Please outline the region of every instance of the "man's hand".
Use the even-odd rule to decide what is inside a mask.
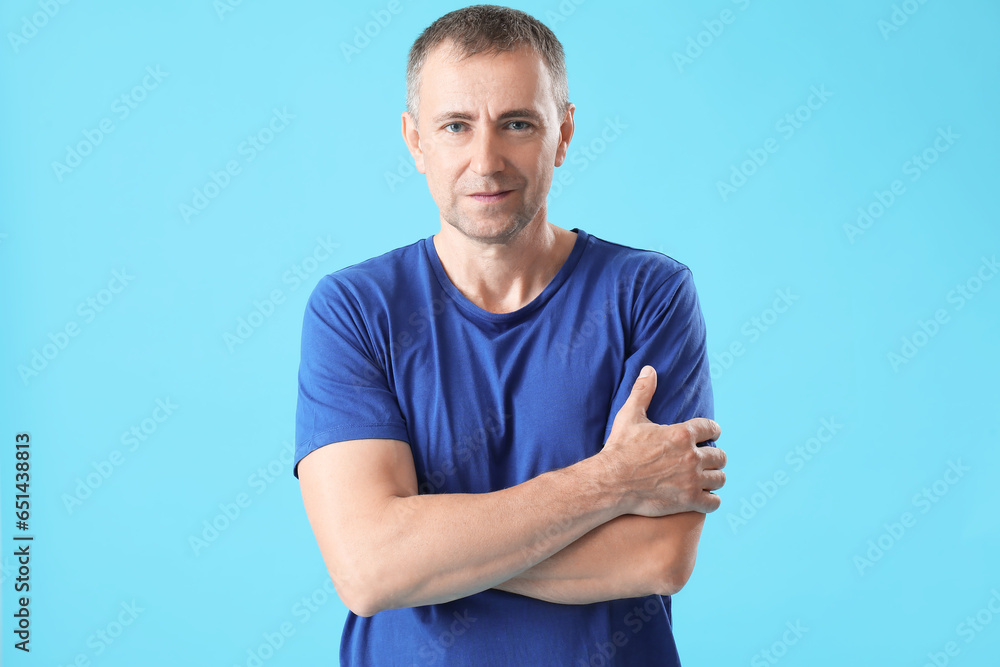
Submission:
[[[612,430],[604,447],[596,456],[606,463],[609,475],[626,491],[623,500],[627,513],[653,517],[689,511],[708,513],[717,510],[722,500],[710,491],[720,489],[725,483],[725,452],[717,447],[697,447],[697,443],[717,439],[722,431],[715,421],[702,417],[671,425],[657,425],[645,416],[656,387],[656,371],[649,365],[650,375],[637,379],[629,397],[614,418]]]

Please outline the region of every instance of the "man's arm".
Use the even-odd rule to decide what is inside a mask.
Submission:
[[[622,515],[596,528],[555,554],[494,588],[558,604],[583,604],[655,594],[673,595],[683,588],[693,572],[698,543],[706,514],[699,512],[685,512],[661,517]],[[657,587],[650,586],[650,582],[661,582]]]
[[[623,515],[595,529],[554,555],[495,588],[551,602],[566,604],[584,604],[607,600],[643,596],[655,593],[671,595],[681,590],[693,572],[705,514],[700,512],[685,512],[659,517]],[[654,371],[651,378],[650,397],[656,389],[657,375]],[[661,581],[659,590],[649,590],[649,581]]]
[[[579,604],[650,594],[643,587],[651,570],[657,573],[657,579],[669,583],[668,595],[677,592],[685,585],[693,572],[705,515],[696,511],[660,517],[622,516],[594,530],[556,554],[495,588],[552,602],[567,604]],[[712,418],[714,409],[706,347],[706,330],[691,272],[686,269],[674,274],[647,295],[644,291],[648,284],[641,270],[637,275],[639,307],[635,316],[634,347],[626,364],[625,379],[613,404],[621,404],[631,388],[626,384],[642,364],[650,364],[664,369],[663,385],[649,405],[649,418],[658,423],[680,422],[697,416]]]
[[[623,513],[623,497],[597,455],[566,468],[546,473],[516,486],[485,494],[417,494],[417,482],[408,443],[387,439],[362,439],[332,443],[309,454],[299,462],[299,477],[306,511],[332,578],[344,603],[359,616],[370,616],[382,610],[442,603],[478,593],[513,577],[545,559],[593,529]],[[546,532],[554,524],[561,530]]]
[[[715,511],[719,499],[710,491],[724,485],[723,453],[701,451],[694,444],[718,436],[719,426],[705,418],[668,426],[655,425],[643,416],[652,393],[649,382],[641,380],[616,416],[612,434],[599,453],[567,467],[545,473],[516,486],[487,494],[419,494],[411,450],[405,442],[388,439],[350,440],[329,444],[309,453],[297,464],[305,508],[322,554],[341,599],[358,615],[370,616],[382,610],[442,603],[472,595],[507,581],[558,552],[597,527],[627,513],[655,517],[691,510]],[[643,590],[667,592],[668,583],[653,578]]]

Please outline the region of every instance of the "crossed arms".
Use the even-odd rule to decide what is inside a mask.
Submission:
[[[725,454],[717,448],[696,448],[697,443],[717,438],[721,430],[714,421],[698,418],[676,425],[654,425],[644,415],[655,386],[655,374],[643,384],[641,378],[619,413],[604,449],[596,455],[498,492],[475,494],[417,494],[417,481],[409,444],[393,439],[363,439],[343,441],[315,449],[297,464],[305,508],[327,568],[343,602],[358,616],[370,616],[383,610],[448,602],[492,588],[557,603],[580,604],[655,594],[676,594],[692,573],[705,512],[716,510],[721,501],[711,491],[724,485]]]

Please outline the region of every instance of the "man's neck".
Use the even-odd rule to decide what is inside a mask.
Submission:
[[[447,223],[442,223],[442,231],[432,237],[437,254],[448,277],[458,290],[473,303],[488,312],[497,313],[513,312],[525,306],[540,294],[556,275],[571,253],[577,237],[576,233],[557,227],[542,219],[541,223],[532,222],[508,243],[483,243],[470,239]]]

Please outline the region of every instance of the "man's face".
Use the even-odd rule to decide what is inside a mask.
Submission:
[[[419,92],[419,128],[407,113],[403,113],[403,134],[419,171],[426,175],[429,188],[444,221],[468,237],[484,242],[506,243],[536,218],[545,221],[545,202],[555,167],[563,163],[573,130],[572,104],[565,117],[560,119],[552,90],[552,81],[542,59],[528,48],[455,60],[449,44],[441,44],[429,53],[422,71]],[[495,197],[474,195],[506,191]]]

